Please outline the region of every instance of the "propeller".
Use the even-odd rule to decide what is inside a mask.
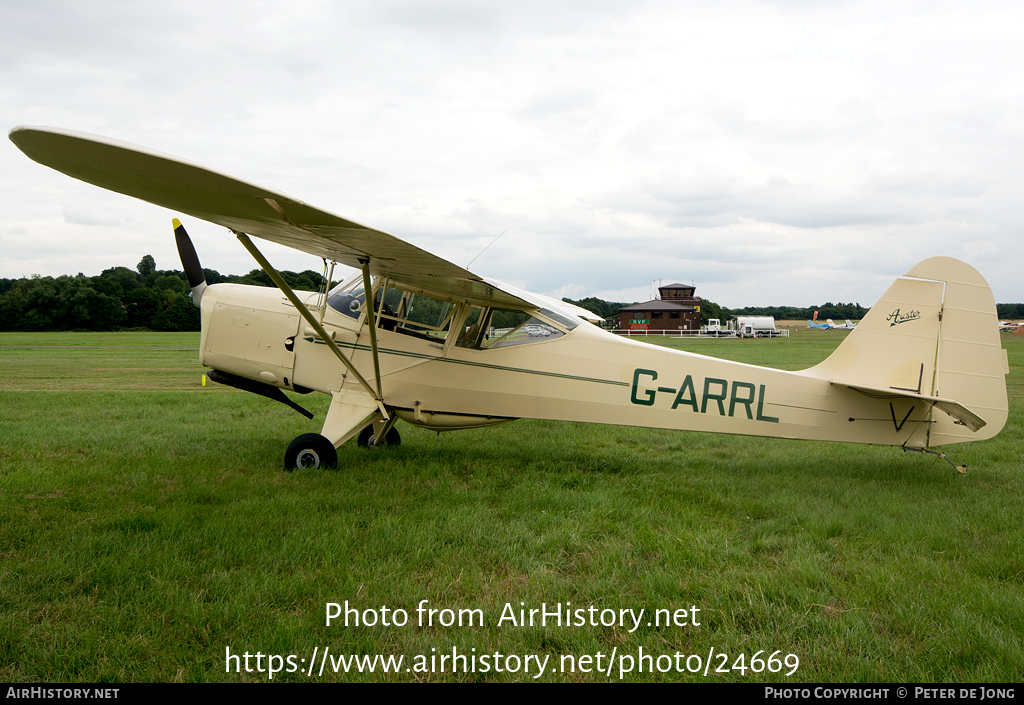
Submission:
[[[200,307],[203,293],[207,287],[203,271],[194,247],[184,227],[178,219],[174,217],[172,221],[178,253],[191,290],[191,297],[195,307]]]

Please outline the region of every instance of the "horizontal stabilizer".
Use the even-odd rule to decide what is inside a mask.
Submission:
[[[832,384],[842,384],[849,388],[875,398],[891,398],[914,399],[923,401],[941,409],[955,420],[974,432],[978,431],[986,425],[986,421],[959,403],[953,400],[919,394],[913,392],[837,382],[833,380]]]

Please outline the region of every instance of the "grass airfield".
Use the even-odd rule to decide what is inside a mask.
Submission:
[[[0,355],[6,374],[0,382],[0,680],[9,682],[268,681],[268,655],[292,656],[273,681],[495,681],[1019,682],[1024,669],[1024,554],[1022,546],[1024,336],[1002,336],[1010,357],[1010,419],[993,441],[941,448],[970,471],[964,478],[936,457],[883,448],[540,421],[438,435],[400,424],[402,447],[371,452],[346,443],[339,451],[340,470],[288,474],[281,469],[284,449],[295,435],[318,431],[329,400],[320,394],[296,398],[318,414],[311,422],[279,404],[219,385],[201,387],[196,334],[2,333]],[[667,340],[669,347],[785,369],[805,368],[827,357],[847,332],[800,330],[787,340]],[[507,604],[528,610],[568,602],[573,609],[646,611],[640,626],[528,626],[498,622]],[[399,672],[371,671],[308,671],[314,649],[334,655],[403,656]],[[406,610],[405,626],[325,624],[325,604],[346,602],[360,611]],[[423,600],[433,609],[479,610],[484,625],[418,624],[416,610]],[[518,655],[484,672],[440,672],[440,655]],[[701,626],[646,625],[655,610],[689,610],[696,605]],[[227,651],[262,655],[263,671],[235,668],[227,672]],[[798,668],[768,669],[770,655],[798,657]],[[526,656],[550,657],[543,674],[527,669]]]

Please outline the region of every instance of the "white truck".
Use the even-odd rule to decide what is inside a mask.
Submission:
[[[736,330],[729,327],[723,328],[720,319],[709,319],[708,323],[704,328],[701,333],[702,336],[714,337],[736,337]]]
[[[701,336],[712,337],[767,337],[788,336],[787,332],[777,328],[773,316],[742,316],[731,320],[723,328],[720,319],[709,319],[708,324],[701,330]]]
[[[740,337],[775,337],[783,334],[776,326],[773,316],[742,316],[735,319],[737,334]]]

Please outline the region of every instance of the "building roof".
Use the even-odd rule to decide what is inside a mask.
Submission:
[[[671,301],[657,300],[653,300],[643,303],[641,303],[619,309],[620,313],[625,312],[664,311],[694,311],[694,306],[679,304]]]
[[[695,284],[689,284],[675,283],[671,284],[659,286],[659,290],[664,289],[688,289],[695,290]]]

